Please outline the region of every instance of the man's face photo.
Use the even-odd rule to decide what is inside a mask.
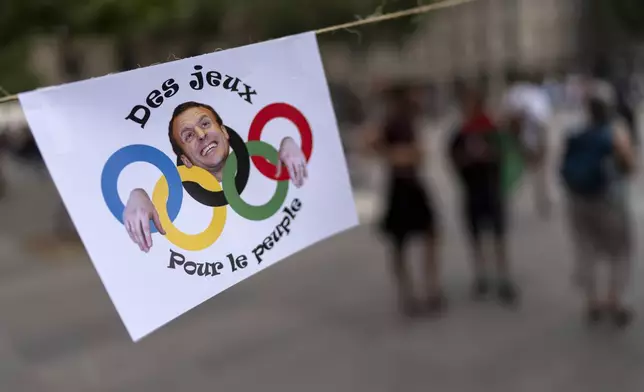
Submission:
[[[229,136],[224,127],[217,122],[217,118],[214,113],[208,109],[203,107],[192,107],[182,112],[173,119],[172,126],[172,136],[177,144],[180,146],[183,153],[180,157],[184,165],[189,168],[194,165],[209,171],[218,171],[222,169],[229,154]]]

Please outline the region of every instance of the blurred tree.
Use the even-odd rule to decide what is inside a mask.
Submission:
[[[247,10],[253,14],[255,23],[259,23],[262,39],[274,38],[322,28],[392,12],[432,3],[432,0],[329,0],[317,2],[313,6],[303,7],[301,0],[274,0],[272,1],[259,1]],[[414,32],[418,24],[416,18],[402,18],[371,25],[359,26],[354,29],[335,32],[321,36],[321,40],[337,40],[348,41],[356,47],[365,47],[370,41],[377,40],[400,41],[409,33]]]
[[[581,56],[586,65],[604,61],[606,67],[613,68],[614,63],[625,61],[631,65],[634,58],[635,49],[644,37],[644,0],[583,0],[582,5],[581,29],[580,34]]]
[[[121,70],[135,68],[141,45],[164,48],[168,42],[179,46],[184,50],[179,56],[191,56],[199,54],[204,43],[216,38],[226,47],[261,41],[325,27],[366,17],[408,8],[433,2],[430,0],[327,0],[311,1],[293,0],[65,0],[0,0],[0,53],[2,80],[9,74],[28,85],[31,76],[20,76],[16,73],[25,63],[27,49],[16,50],[14,46],[23,47],[28,45],[28,38],[35,34],[54,35],[60,37],[61,58],[68,77],[73,80],[79,76],[78,55],[75,51],[73,38],[85,35],[103,35],[112,36],[121,55]],[[373,40],[400,40],[408,33],[414,31],[417,26],[414,18],[404,18],[358,28],[351,31],[341,31],[320,36],[321,40],[340,40],[350,43],[356,48],[365,47]],[[10,73],[6,63],[14,63],[16,69]]]
[[[0,52],[0,87],[3,87],[0,91],[0,98],[6,93],[16,93],[21,91],[30,90],[39,87],[40,83],[33,73],[25,65],[27,58],[28,45],[22,41],[14,41],[12,44],[4,46]]]
[[[621,29],[630,34],[632,34],[641,38],[644,37],[644,0],[611,0],[601,2],[615,18],[617,23]]]

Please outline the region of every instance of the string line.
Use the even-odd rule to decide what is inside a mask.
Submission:
[[[477,0],[449,0],[441,2],[412,8],[408,9],[370,17],[364,19],[315,30],[315,34],[322,34],[369,24],[376,23],[388,20],[401,18],[408,16],[426,13],[440,9],[452,7],[472,2]]]
[[[433,11],[452,7],[473,2],[478,0],[447,0],[432,4],[420,6],[404,10],[369,17],[359,20],[331,26],[315,30],[316,35],[322,34],[353,28],[359,26],[376,23],[389,20],[426,13]],[[2,103],[19,100],[17,94],[13,95],[10,95],[0,98],[0,104]]]

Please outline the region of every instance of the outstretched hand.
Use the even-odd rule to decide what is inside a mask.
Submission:
[[[288,172],[294,185],[299,188],[304,184],[304,181],[308,176],[306,165],[307,165],[306,158],[300,147],[295,142],[292,138],[288,137],[281,142],[279,153],[279,162],[277,166],[277,176],[280,176],[284,166]]]
[[[153,244],[150,229],[150,220],[152,220],[160,234],[166,235],[162,226],[157,212],[150,198],[144,190],[140,189],[134,189],[131,193],[123,213],[123,222],[132,241],[139,246],[142,251],[147,253],[151,248]]]

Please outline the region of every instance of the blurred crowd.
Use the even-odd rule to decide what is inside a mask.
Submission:
[[[634,255],[628,184],[636,169],[638,136],[637,112],[642,90],[636,77],[615,71],[604,62],[599,61],[583,75],[569,75],[565,78],[547,77],[523,70],[511,70],[506,77],[507,86],[498,104],[492,104],[484,81],[459,81],[454,84],[453,99],[459,116],[444,150],[461,187],[461,211],[463,231],[469,240],[472,262],[472,297],[478,301],[495,295],[505,305],[518,306],[521,291],[512,275],[512,262],[506,249],[512,232],[509,223],[510,205],[520,178],[528,177],[534,190],[535,212],[545,219],[550,217],[552,205],[550,183],[561,182],[565,195],[565,213],[575,258],[573,280],[585,299],[584,317],[591,325],[605,319],[623,329],[633,318],[632,310],[624,303],[623,294],[628,283]],[[441,316],[446,309],[448,300],[443,293],[437,249],[441,232],[433,201],[440,190],[430,190],[420,172],[427,147],[420,142],[418,120],[423,114],[423,109],[414,98],[418,96],[411,84],[395,82],[381,91],[384,105],[368,123],[365,137],[367,149],[382,158],[387,167],[387,200],[384,206],[380,228],[391,245],[391,268],[402,313],[411,317],[422,315]],[[414,297],[406,254],[410,237],[422,237],[426,247],[425,272],[427,292],[421,299]],[[553,118],[560,109],[575,113],[578,120],[560,135],[553,132]],[[598,291],[598,268],[602,263],[609,269],[605,294]],[[553,137],[562,137],[563,147],[556,157],[548,140]],[[486,252],[489,233],[493,252]],[[555,173],[547,162],[559,162]]]

